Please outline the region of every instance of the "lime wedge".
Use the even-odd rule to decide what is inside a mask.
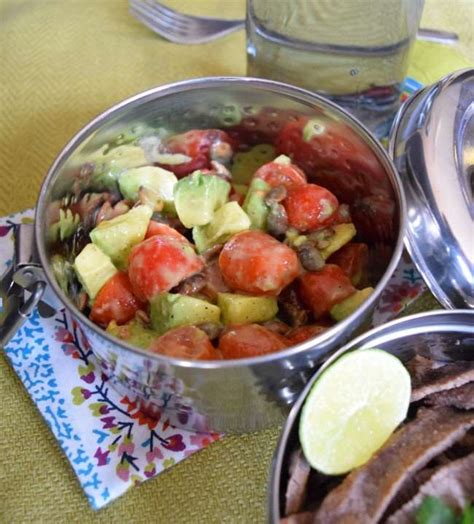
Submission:
[[[410,375],[400,361],[392,355],[379,349],[369,349],[350,352],[337,360],[321,374],[310,391],[304,404],[300,419],[299,431],[300,441],[306,458],[312,467],[327,475],[337,475],[345,473],[367,462],[371,457],[386,441],[399,424],[405,419],[409,406],[411,390]]]

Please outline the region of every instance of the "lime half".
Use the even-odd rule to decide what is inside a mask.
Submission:
[[[345,473],[365,463],[386,441],[398,425],[405,419],[409,406],[411,390],[410,375],[400,361],[392,355],[379,349],[369,349],[350,352],[337,360],[321,374],[310,391],[304,404],[300,418],[299,435],[304,454],[312,467],[327,475],[336,475]]]

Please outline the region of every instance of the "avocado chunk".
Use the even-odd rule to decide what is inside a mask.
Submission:
[[[175,208],[179,218],[183,225],[188,228],[205,225],[211,222],[215,211],[223,205],[227,200],[231,187],[228,182],[216,176],[204,174],[199,171],[197,171],[179,180],[174,189]]]
[[[344,245],[348,243],[356,234],[356,229],[353,223],[345,223],[332,226],[334,232],[333,236],[329,240],[329,245],[326,247],[320,250],[321,256],[325,260],[332,254],[338,250]]]
[[[228,240],[231,236],[239,232],[244,231],[249,229],[251,225],[250,219],[237,202],[233,201],[225,204],[216,211],[211,222],[204,226],[195,226],[193,229],[193,239],[199,253],[201,253],[207,249],[219,243],[223,243]]]
[[[152,209],[145,205],[140,205],[130,210],[124,214],[111,219],[100,222],[98,226],[91,231],[90,236],[94,244],[110,257],[113,263],[120,269],[126,269],[128,256],[132,248],[144,239],[152,213]]]
[[[272,145],[266,144],[258,144],[248,151],[235,154],[231,169],[233,182],[239,184],[249,184],[251,181],[255,172],[263,165],[272,161],[275,156],[275,149]]]
[[[95,245],[91,243],[86,245],[76,258],[73,266],[79,280],[91,300],[93,300],[103,286],[117,271],[110,258],[105,254]]]
[[[264,322],[273,319],[278,312],[277,298],[273,297],[250,296],[228,293],[219,293],[217,303],[221,310],[224,324],[244,324]]]
[[[331,317],[336,321],[340,321],[344,319],[353,313],[371,294],[375,290],[371,287],[368,287],[361,290],[358,290],[353,294],[339,303],[335,305],[331,308],[330,313]]]
[[[163,293],[154,298],[151,303],[151,319],[152,327],[161,334],[173,328],[185,325],[196,325],[209,322],[218,323],[220,319],[220,308],[204,300],[185,295],[168,293]]]
[[[248,215],[251,221],[251,229],[257,229],[264,230],[266,229],[267,219],[270,209],[265,202],[265,196],[271,189],[270,185],[260,178],[253,179],[243,204],[243,209]]]
[[[165,205],[165,209],[174,207],[173,201],[174,199],[173,195],[174,187],[177,182],[176,176],[171,172],[161,168],[153,166],[145,166],[126,170],[119,177],[119,187],[124,198],[136,201],[139,197],[139,191],[141,187],[145,188],[156,194],[156,199],[163,201]]]
[[[138,319],[133,319],[133,320],[123,325],[117,325],[115,321],[109,323],[106,331],[116,337],[132,345],[145,349],[149,349],[153,342],[158,338],[159,334],[150,329],[146,328]]]

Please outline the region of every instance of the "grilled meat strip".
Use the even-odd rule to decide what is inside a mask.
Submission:
[[[459,387],[438,392],[428,396],[424,400],[424,404],[431,406],[451,406],[460,409],[474,409],[474,382],[470,382]]]
[[[314,524],[368,524],[378,522],[401,486],[407,478],[425,466],[428,462],[465,435],[469,428],[474,426],[474,412],[459,412],[447,406],[430,409],[421,409],[415,419],[398,430],[380,450],[363,466],[350,473],[341,484],[327,495],[315,516]]]
[[[474,381],[474,362],[457,362],[447,364],[436,368],[430,369],[418,377],[413,377],[412,388],[411,402],[416,402],[431,394],[450,389],[459,387],[469,382]]]
[[[311,468],[300,448],[291,456],[289,471],[290,475],[286,492],[285,514],[290,515],[298,512],[302,510],[303,505],[306,495],[306,489]]]
[[[434,496],[440,498],[451,507],[462,510],[465,504],[474,500],[474,453],[463,458],[450,463],[440,469],[424,484],[420,488],[416,496],[408,502],[387,520],[387,524],[410,524],[414,521],[414,517],[425,496]]]

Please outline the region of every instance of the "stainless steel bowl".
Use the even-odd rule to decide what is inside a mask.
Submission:
[[[464,310],[452,310],[448,311],[433,311],[410,316],[391,322],[371,330],[351,341],[335,353],[314,375],[303,391],[293,407],[282,431],[272,462],[268,494],[269,521],[276,524],[283,518],[286,488],[288,480],[288,470],[291,453],[299,447],[298,432],[300,413],[305,400],[314,383],[325,369],[344,353],[360,349],[377,348],[385,350],[395,355],[403,361],[407,361],[416,354],[447,361],[466,360],[474,360],[474,311]]]
[[[196,429],[235,432],[255,430],[280,423],[285,419],[288,410],[307,381],[313,368],[354,334],[368,316],[396,266],[401,255],[405,225],[405,202],[402,188],[393,165],[383,148],[361,124],[337,106],[314,94],[285,84],[249,78],[204,78],[155,88],[121,102],[96,118],[79,132],[65,147],[52,166],[44,182],[37,202],[35,232],[39,261],[44,271],[45,280],[64,306],[76,317],[89,340],[96,356],[116,387],[131,397],[139,399],[143,408],[149,411],[166,410],[173,424]],[[141,350],[115,338],[99,328],[80,312],[58,286],[50,266],[52,247],[48,241],[49,211],[54,201],[68,194],[75,183],[87,188],[87,180],[78,169],[92,151],[136,125],[164,127],[173,132],[210,127],[231,128],[240,127],[256,136],[255,141],[274,137],[284,121],[299,114],[309,115],[336,126],[339,133],[357,143],[362,155],[342,167],[329,168],[325,174],[350,193],[351,206],[357,208],[360,224],[355,224],[368,235],[372,256],[372,272],[377,275],[374,293],[355,313],[316,338],[271,355],[232,361],[196,362],[168,358]],[[390,215],[382,222],[371,213],[371,201],[382,196],[390,209]],[[329,148],[327,154],[329,159],[335,152]]]

